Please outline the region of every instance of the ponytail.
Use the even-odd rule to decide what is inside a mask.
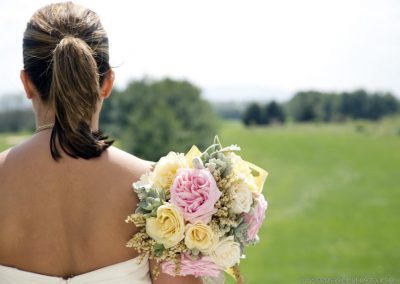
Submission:
[[[53,66],[52,79],[49,92],[49,102],[53,107],[55,114],[55,121],[50,140],[51,155],[56,160],[61,158],[57,145],[57,139],[59,145],[66,154],[75,158],[81,157],[87,159],[100,156],[102,152],[114,142],[105,139],[109,138],[98,131],[93,132],[90,128],[92,116],[95,112],[99,100],[100,88],[100,83],[97,65],[92,49],[82,39],[71,36],[66,36],[59,43],[54,50],[52,56],[52,62]]]
[[[55,118],[50,140],[50,148],[53,159],[58,160],[61,156],[59,146],[68,155],[75,158],[89,159],[98,156],[113,143],[98,130],[92,131],[90,127],[92,117],[98,107],[101,86],[104,80],[104,75],[110,70],[109,61],[109,45],[107,35],[96,13],[82,6],[69,2],[62,2],[48,5],[36,11],[28,23],[23,37],[23,48],[24,68],[37,89],[43,103],[54,110]]]

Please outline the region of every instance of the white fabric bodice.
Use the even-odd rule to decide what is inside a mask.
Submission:
[[[139,265],[139,257],[137,257],[132,259],[95,270],[66,279],[59,277],[50,276],[24,271],[16,268],[0,265],[0,284],[80,284],[92,284],[96,283],[107,284],[151,284],[151,281],[149,271],[148,259],[145,257]]]

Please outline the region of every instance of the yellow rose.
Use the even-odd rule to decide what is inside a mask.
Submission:
[[[190,249],[197,249],[204,254],[207,255],[211,253],[218,241],[218,236],[212,231],[211,227],[207,225],[201,221],[198,221],[193,224],[188,223],[186,227],[185,238],[185,242],[186,246]]]
[[[151,217],[146,219],[146,231],[148,235],[158,243],[163,244],[165,248],[169,248],[179,243],[184,237],[184,233],[185,227],[183,218],[178,209],[175,205],[171,204],[166,204],[161,206],[157,210],[157,217]]]
[[[165,189],[167,192],[171,186],[176,175],[177,170],[180,168],[187,168],[188,164],[186,159],[184,155],[173,152],[169,152],[167,156],[162,157],[157,163],[154,169],[153,173],[154,183],[156,187]]]

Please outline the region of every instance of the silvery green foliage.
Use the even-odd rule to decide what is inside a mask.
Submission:
[[[251,240],[247,242],[249,246],[250,245],[256,245],[260,240],[259,236],[257,234],[255,238],[256,239]]]
[[[161,256],[163,252],[165,249],[164,245],[160,244],[156,243],[158,244],[155,244],[153,248],[154,248],[155,255],[157,256]]]
[[[254,245],[259,242],[259,238],[257,235],[255,239],[251,240],[247,240],[247,233],[249,225],[241,215],[238,220],[239,226],[235,229],[234,233],[235,239],[237,239],[241,244],[243,239],[243,244],[247,246],[250,245]],[[254,213],[255,207],[257,204],[257,200],[253,197],[253,202],[249,211],[247,214],[253,215]]]
[[[151,178],[149,174],[144,174],[146,175],[142,175],[138,181],[132,184],[133,191],[134,190],[137,194],[139,199],[141,200],[147,196],[147,191],[151,189],[153,185],[152,179]]]
[[[242,244],[246,244],[247,234],[247,232],[249,225],[243,221],[243,218],[240,218],[239,225],[235,228],[233,230],[233,234],[236,241]]]
[[[235,241],[239,243],[240,245],[240,249],[242,255],[244,252],[244,246],[247,245],[247,240],[246,242],[247,236],[248,224],[244,222],[242,218],[240,218],[239,223],[239,225],[235,228],[233,230],[233,234]]]
[[[136,183],[133,186],[134,191],[138,194],[140,201],[136,210],[135,213],[143,214],[146,218],[149,217],[155,217],[157,212],[158,207],[162,205],[166,201],[166,197],[165,190],[161,189],[142,187],[138,187]]]
[[[219,235],[220,237],[225,236],[234,236],[234,228],[236,228],[239,224],[240,221],[241,223],[241,219],[239,218],[228,224],[229,223],[219,223]],[[236,216],[238,215],[234,214],[232,215]],[[231,217],[230,219],[232,219]]]
[[[198,249],[194,248],[190,250],[190,255],[192,259],[192,260],[196,260],[199,256],[200,252]]]
[[[203,161],[198,157],[194,157],[192,161],[193,168],[198,169],[204,169]]]
[[[216,174],[223,178],[227,176],[231,173],[232,169],[231,160],[227,157],[225,153],[232,151],[237,151],[241,149],[237,146],[233,145],[228,147],[223,148],[219,140],[218,136],[215,136],[214,143],[205,150],[200,157],[202,161],[206,168],[208,168],[210,172],[214,175]]]

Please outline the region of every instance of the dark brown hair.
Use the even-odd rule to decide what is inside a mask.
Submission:
[[[105,74],[110,70],[109,60],[108,37],[96,13],[82,6],[69,2],[47,5],[39,10],[31,17],[24,34],[23,43],[23,52],[24,68],[40,95],[42,102],[48,105],[54,110],[55,118],[50,140],[50,148],[53,159],[57,160],[62,157],[57,147],[57,140],[63,151],[71,157],[89,159],[98,156],[113,143],[99,131],[90,130],[91,118],[95,112]]]

